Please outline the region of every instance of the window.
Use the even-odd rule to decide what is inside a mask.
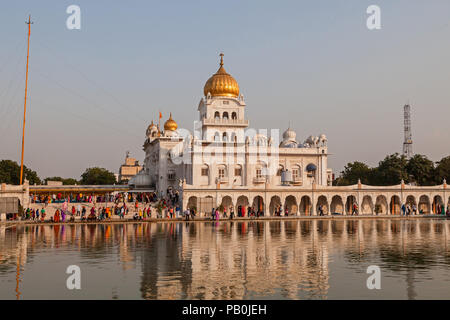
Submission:
[[[237,120],[237,116],[236,112],[232,112],[231,118],[235,120],[236,118]]]
[[[214,115],[215,120],[216,119],[220,119],[220,114],[217,110]]]
[[[175,180],[175,172],[171,171],[168,173],[168,180],[172,181]]]
[[[221,140],[225,141],[228,141],[227,134],[225,131],[223,134],[223,139]]]
[[[224,168],[220,168],[218,171],[218,175],[219,179],[221,179],[225,177],[225,170]]]
[[[208,176],[208,171],[209,171],[207,167],[206,168],[202,168],[201,171],[201,175],[204,176]]]
[[[241,176],[242,172],[242,169],[240,167],[236,167],[235,170],[235,171],[234,175],[237,176]]]
[[[222,118],[228,120],[229,117],[228,112],[224,112]]]
[[[262,173],[262,169],[261,168],[257,168],[259,169],[256,169],[256,177],[258,178],[262,178],[263,177]]]
[[[229,103],[229,101],[223,101],[224,106],[225,105],[228,105]]]
[[[235,144],[237,141],[237,137],[235,133],[233,133],[235,132],[231,133],[231,136],[230,141],[234,142]]]
[[[292,169],[292,177],[293,181],[300,181],[301,175],[301,169],[299,165],[295,165]]]
[[[216,132],[214,137],[214,141],[220,141],[220,136],[219,132]]]

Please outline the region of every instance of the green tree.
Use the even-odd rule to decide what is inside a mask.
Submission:
[[[406,182],[410,181],[406,169],[408,163],[407,159],[404,155],[400,155],[397,153],[390,155],[386,156],[384,160],[380,161],[378,167],[375,168],[373,174],[374,174],[373,183],[375,185],[385,186],[388,185],[395,185],[400,184],[402,179]]]
[[[20,166],[17,162],[10,160],[0,160],[0,183],[14,184],[18,186],[20,178]],[[41,181],[36,172],[28,168],[24,164],[24,178],[28,180],[31,185],[36,184],[41,184]]]
[[[410,180],[409,182],[414,182],[418,185],[422,186],[433,185],[435,184],[435,169],[433,161],[429,160],[425,155],[416,154],[409,160],[406,166],[406,171],[409,176]]]
[[[359,178],[363,184],[370,184],[372,179],[372,169],[364,163],[356,161],[355,162],[347,164],[344,168],[340,175],[335,181],[335,185],[352,185],[357,183]]]
[[[85,170],[85,172],[81,175],[81,179],[80,183],[82,184],[89,185],[107,185],[116,183],[116,178],[114,174],[106,169],[97,167],[92,167],[94,168],[89,168]]]
[[[450,156],[448,156],[441,159],[441,160],[436,163],[435,176],[435,183],[440,184],[442,183],[443,179],[447,179],[447,183],[450,183]]]

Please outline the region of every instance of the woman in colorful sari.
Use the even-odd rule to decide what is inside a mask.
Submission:
[[[65,219],[66,215],[64,211],[65,210],[61,210],[61,214],[62,222],[65,222]]]
[[[60,218],[60,213],[58,209],[55,211],[55,213],[53,219],[54,222],[59,222]]]

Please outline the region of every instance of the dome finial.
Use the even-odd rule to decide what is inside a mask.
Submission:
[[[178,126],[177,123],[173,120],[171,112],[169,118],[165,123],[164,126],[164,130],[171,131],[176,131]]]
[[[211,76],[207,81],[204,86],[204,96],[208,97],[209,92],[212,97],[221,96],[231,97],[236,98],[239,96],[239,86],[236,80],[229,74],[225,71],[223,59],[224,54],[220,52],[220,64],[219,68],[216,73]]]

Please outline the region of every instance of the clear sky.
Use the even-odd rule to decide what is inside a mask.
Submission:
[[[403,106],[408,100],[412,106],[413,150],[436,161],[450,153],[450,0],[384,0],[233,1],[86,1],[22,1],[2,2],[0,14],[0,159],[20,160],[20,156],[26,53],[26,18],[30,13],[34,22],[32,26],[25,162],[43,178],[48,176],[79,177],[86,167],[99,166],[117,172],[127,150],[141,161],[145,158],[142,149],[146,128],[152,119],[156,120],[160,109],[165,122],[170,110],[180,127],[191,129],[198,116],[197,108],[205,82],[218,68],[218,54],[223,51],[226,70],[236,78],[247,102],[246,113],[252,128],[280,128],[283,132],[290,123],[301,143],[308,135],[325,133],[329,139],[330,165],[337,174],[346,163],[357,160],[374,165],[387,154],[401,151],[403,139]],[[367,30],[367,7],[373,3],[381,7],[381,30]],[[81,30],[68,30],[66,9],[71,3],[81,7]]]

